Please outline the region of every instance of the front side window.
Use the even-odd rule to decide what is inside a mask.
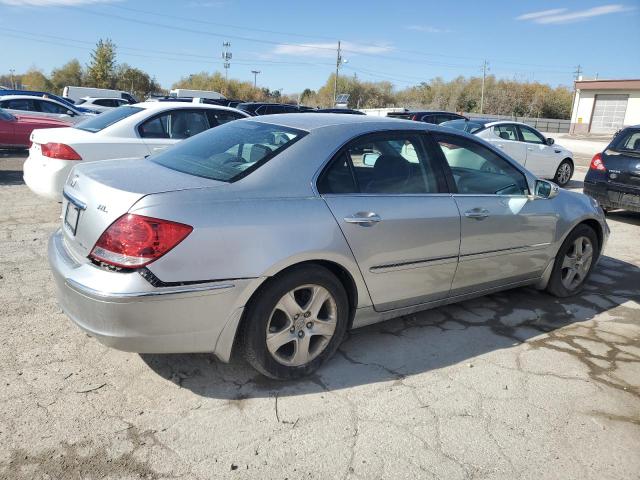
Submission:
[[[100,114],[100,115],[93,116],[75,125],[74,128],[94,133],[98,132],[126,118],[144,110],[143,108],[128,106],[123,106]]]
[[[423,194],[439,192],[437,171],[423,146],[419,135],[412,133],[391,133],[385,134],[369,135],[353,142],[342,151],[322,176],[317,186],[321,193],[354,193],[377,194]]]
[[[518,125],[520,131],[525,142],[539,144],[546,144],[545,139],[537,132],[531,128],[523,125]]]
[[[38,100],[35,101],[39,111],[47,113],[58,114],[66,114],[68,109],[61,106],[52,102]]]
[[[436,134],[435,137],[449,167],[459,194],[525,195],[529,193],[526,177],[514,166],[491,150],[478,143],[471,140],[455,136]]]
[[[148,138],[183,139],[188,138],[209,129],[209,125],[205,113],[200,110],[174,110],[157,116],[141,124],[138,128],[141,137]]]
[[[519,140],[516,126],[511,124],[505,124],[503,125],[497,125],[493,127],[493,133],[498,137],[504,140],[513,141],[517,141]]]
[[[260,167],[304,136],[306,132],[281,126],[254,122],[231,122],[209,130],[205,133],[194,138],[179,143],[168,151],[152,156],[153,161],[170,169],[197,176],[220,181],[232,182],[244,177]]]
[[[235,112],[223,110],[217,110],[211,109],[206,111],[207,116],[211,127],[217,126],[232,121],[246,117]]]

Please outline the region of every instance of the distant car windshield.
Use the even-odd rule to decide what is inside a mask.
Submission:
[[[78,129],[94,133],[98,132],[130,116],[143,110],[143,108],[130,106],[122,106],[100,114],[78,123],[73,127]]]
[[[247,121],[230,122],[209,130],[180,143],[166,151],[151,157],[153,161],[168,168],[187,174],[225,182],[233,182],[251,173],[304,136],[306,132],[281,126]]]
[[[484,128],[483,124],[463,119],[457,119],[455,120],[447,121],[440,124],[440,126],[452,128],[463,131],[469,133],[474,133]]]
[[[612,148],[617,151],[621,151],[632,152],[640,154],[640,130],[636,129],[629,129],[621,132],[616,136],[613,143]]]

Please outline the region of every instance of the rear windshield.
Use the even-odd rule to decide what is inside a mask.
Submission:
[[[304,136],[306,132],[276,125],[245,121],[228,123],[206,131],[178,144],[166,151],[151,157],[154,162],[180,172],[210,179],[228,182],[232,182],[249,174]]]
[[[75,128],[93,133],[98,132],[120,121],[121,120],[144,110],[143,108],[128,106],[122,106],[100,114],[78,123],[73,127]]]
[[[623,131],[617,135],[612,143],[612,148],[617,151],[627,151],[631,152],[640,153],[640,130],[627,130]]]
[[[483,124],[470,121],[462,119],[457,119],[440,123],[440,126],[447,127],[463,131],[469,133],[474,133],[484,128]]]

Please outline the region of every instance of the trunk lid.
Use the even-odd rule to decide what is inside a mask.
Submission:
[[[32,132],[30,140],[34,143],[45,144],[50,142],[55,143],[61,143],[71,145],[78,140],[92,138],[94,134],[89,132],[70,127],[65,128],[44,128],[35,130]]]
[[[614,185],[623,185],[627,187],[635,188],[640,190],[640,153],[637,154],[632,152],[608,150],[604,152],[602,159],[607,171],[607,182]]]
[[[146,195],[174,191],[226,186],[226,183],[194,176],[171,170],[148,160],[109,160],[78,165],[71,171],[64,188],[64,196],[61,215],[65,242],[73,256],[80,260],[88,256],[101,234],[118,218],[129,211],[133,205]]]

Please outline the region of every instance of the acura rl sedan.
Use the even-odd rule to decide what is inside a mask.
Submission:
[[[279,379],[297,378],[313,372],[334,353],[348,329],[509,288],[532,284],[562,298],[580,292],[603,251],[609,232],[602,210],[588,196],[563,190],[535,176],[494,146],[472,135],[419,122],[321,113],[277,115],[238,120],[207,131],[147,159],[102,161],[76,166],[65,183],[61,227],[49,240],[49,261],[54,275],[58,299],[64,311],[78,326],[106,345],[121,350],[152,353],[210,352],[227,362],[235,348],[262,374]]]

